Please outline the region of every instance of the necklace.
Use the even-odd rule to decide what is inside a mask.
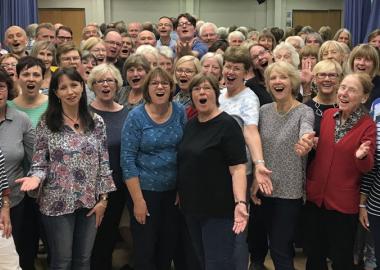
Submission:
[[[321,104],[319,103],[315,100],[312,101],[314,101],[315,113],[317,116],[321,117],[323,116],[323,112],[320,108]],[[332,104],[333,108],[337,108],[338,107],[337,104],[333,103],[335,104]],[[323,105],[325,105],[324,103]]]
[[[77,120],[75,120],[70,117],[62,111],[63,115],[67,117],[69,119],[74,123],[73,125],[74,129],[79,129],[80,125],[79,126],[78,119],[80,117],[77,117]]]
[[[278,110],[277,103],[276,105],[276,109],[277,113],[281,116],[285,116],[286,115],[296,106],[297,102],[294,102],[293,100],[292,105],[288,110],[289,111],[283,112]]]

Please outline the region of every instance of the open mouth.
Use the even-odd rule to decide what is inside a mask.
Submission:
[[[156,96],[159,97],[163,97],[165,94],[165,92],[156,92]]]
[[[237,79],[234,77],[227,76],[226,80],[227,78],[227,82],[233,82]]]
[[[12,46],[16,48],[18,48],[20,45],[20,43],[13,43]]]
[[[324,82],[326,83],[322,83],[321,85],[326,88],[329,88],[333,86],[333,84],[329,82]]]
[[[186,79],[181,79],[179,80],[181,84],[185,84],[190,80]]]
[[[109,94],[111,92],[110,89],[103,89],[102,92],[104,94]]]
[[[205,98],[201,98],[200,100],[199,98],[199,103],[202,104],[206,104],[207,103],[207,99]]]
[[[134,83],[135,84],[141,81],[141,78],[136,78],[131,80],[133,84]]]
[[[363,67],[359,67],[357,66],[356,68],[358,71],[365,72],[366,70],[367,69]]]
[[[91,69],[90,71],[89,69],[84,72],[88,75],[89,75],[91,71]]]
[[[34,84],[28,84],[26,85],[28,90],[34,90],[35,86]]]
[[[128,54],[129,53],[129,49],[122,49],[121,52],[125,54]]]
[[[275,86],[274,89],[275,91],[280,93],[284,91],[282,90],[286,89],[282,86]]]
[[[99,57],[97,58],[98,62],[103,62],[104,60],[104,58],[103,57]]]

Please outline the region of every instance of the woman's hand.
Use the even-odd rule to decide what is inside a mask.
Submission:
[[[255,181],[257,181],[257,185],[262,193],[264,194],[271,195],[273,190],[272,182],[271,181],[270,177],[272,173],[272,171],[266,168],[264,164],[260,163],[255,165]]]
[[[367,230],[369,230],[369,226],[370,226],[368,219],[368,216],[367,209],[363,207],[360,207],[359,210],[359,220],[362,226]]]
[[[143,199],[136,202],[134,202],[134,215],[138,223],[142,224],[143,226],[146,222],[146,217],[150,215],[149,214],[145,200],[144,201]]]
[[[10,207],[4,206],[0,209],[0,229],[3,230],[2,238],[3,237],[9,238],[10,237],[12,232],[12,228],[10,218]]]
[[[91,215],[95,214],[96,218],[96,227],[97,229],[100,225],[104,216],[105,211],[107,206],[107,202],[103,201],[100,201],[91,209],[87,215],[87,217],[91,216]]]
[[[234,220],[233,231],[237,234],[243,232],[247,224],[249,215],[247,211],[247,207],[246,205],[242,203],[237,203],[239,204],[236,204],[234,212]]]
[[[22,191],[28,191],[36,189],[39,185],[40,184],[40,180],[38,177],[34,176],[30,177],[24,177],[16,180],[15,182],[21,184],[21,188],[19,189]]]
[[[371,143],[371,141],[367,141],[363,143],[362,143],[357,150],[355,154],[356,158],[359,159],[364,159],[367,155],[369,151]]]
[[[261,205],[261,198],[260,200],[257,196],[257,192],[259,191],[259,186],[257,180],[255,179],[252,186],[251,191],[251,200],[252,200],[254,204],[259,205]]]
[[[295,144],[295,151],[298,156],[303,156],[305,155],[313,148],[314,144],[314,140],[315,132],[310,132],[312,133],[307,133],[303,135],[299,141]]]

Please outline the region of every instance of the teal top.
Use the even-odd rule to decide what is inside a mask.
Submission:
[[[39,121],[42,114],[46,111],[48,104],[48,100],[44,102],[39,106],[34,108],[26,108],[20,107],[15,104],[13,100],[12,101],[8,101],[7,104],[9,107],[16,108],[16,109],[26,113],[31,121],[33,127],[34,129],[37,125]]]

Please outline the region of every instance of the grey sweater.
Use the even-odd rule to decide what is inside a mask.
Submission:
[[[304,192],[304,186],[306,167],[306,157],[300,157],[295,154],[294,146],[303,134],[313,132],[314,118],[314,114],[312,109],[304,104],[300,104],[283,115],[278,114],[275,108],[275,102],[261,106],[260,110],[259,129],[262,141],[263,153],[267,168],[273,171],[271,176],[273,187],[273,192],[272,197],[286,199],[298,199],[302,197]]]

